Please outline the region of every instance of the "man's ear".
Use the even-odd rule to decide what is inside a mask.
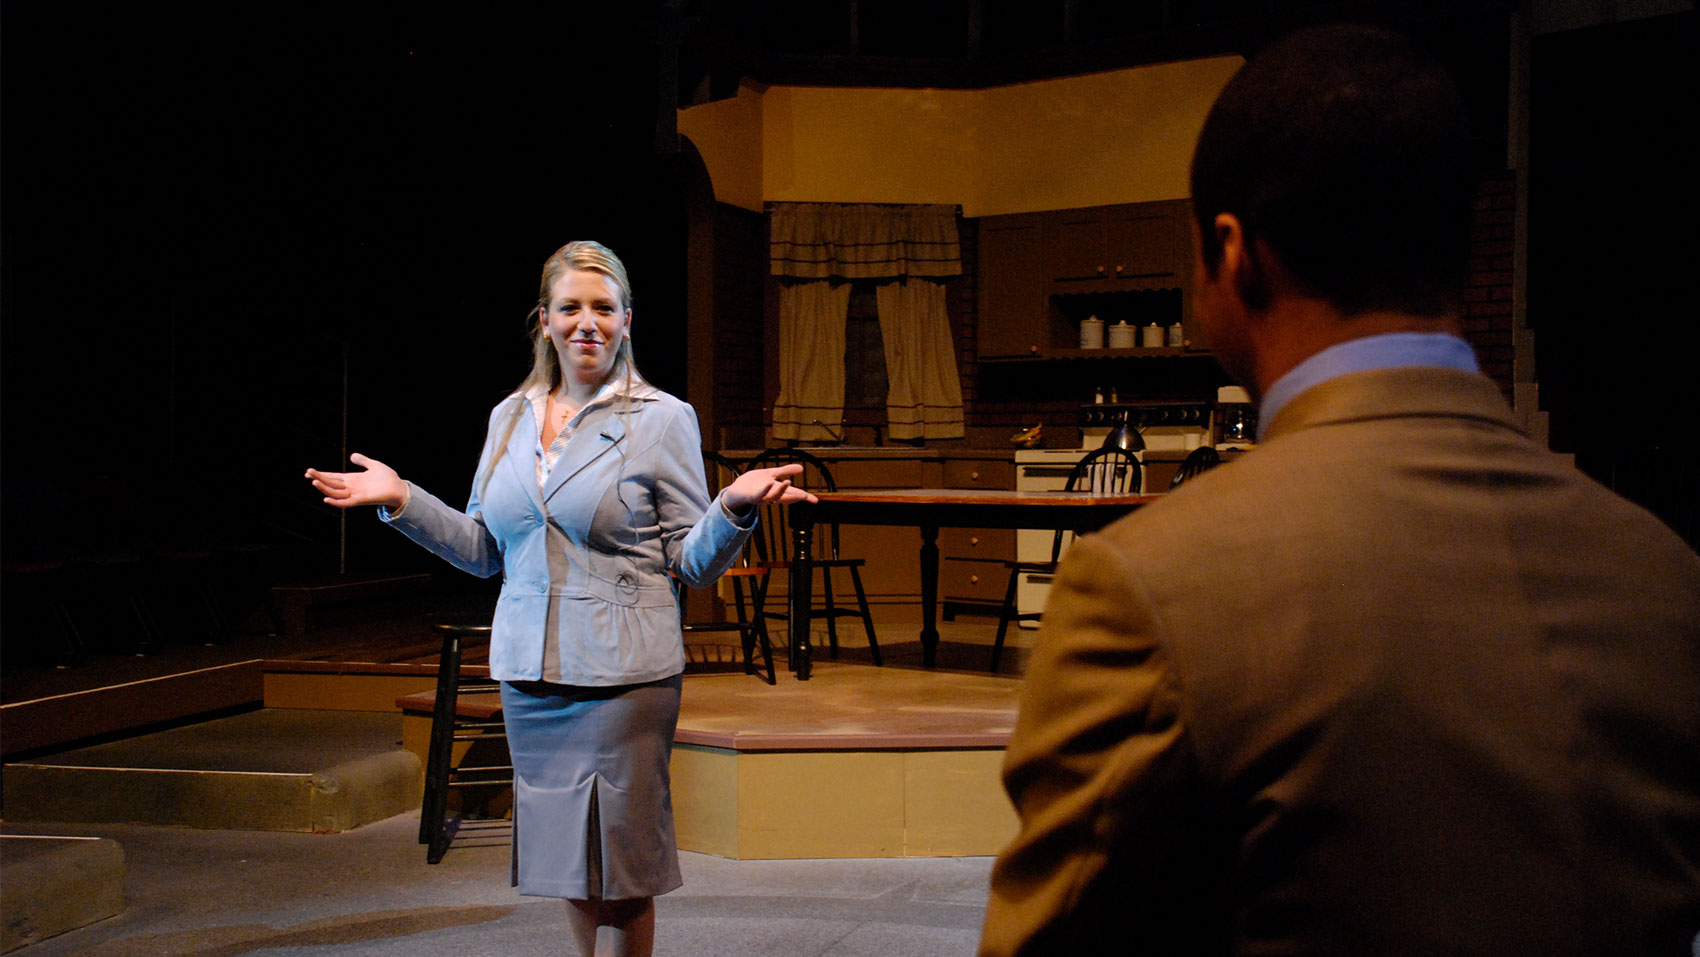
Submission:
[[[1248,311],[1261,311],[1267,309],[1271,301],[1271,291],[1266,261],[1269,251],[1266,245],[1248,236],[1242,222],[1234,214],[1222,213],[1217,215],[1214,226],[1223,251],[1221,267],[1225,285],[1233,290]]]

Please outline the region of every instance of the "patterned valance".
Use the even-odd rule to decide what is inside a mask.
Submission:
[[[910,205],[779,203],[771,205],[771,271],[773,275],[807,279],[848,278],[950,277],[962,274],[955,205]]]

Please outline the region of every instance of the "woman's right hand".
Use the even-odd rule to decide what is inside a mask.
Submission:
[[[369,505],[383,506],[393,512],[403,510],[408,498],[408,486],[391,467],[358,453],[350,455],[351,463],[362,468],[359,472],[323,472],[309,467],[304,474],[324,496],[325,503],[341,508]]]

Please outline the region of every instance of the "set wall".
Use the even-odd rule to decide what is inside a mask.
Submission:
[[[696,146],[709,172],[716,201],[754,211],[762,211],[763,93],[744,84],[734,97],[680,110],[678,114],[678,131]]]
[[[791,87],[742,88],[736,97],[679,111],[679,129],[701,150],[719,201],[753,209],[777,201],[955,203],[972,216],[1187,197],[1187,168],[1196,136],[1211,103],[1243,60],[1229,55],[980,90]]]
[[[1186,198],[1190,195],[1188,171],[1195,141],[1211,105],[1243,59],[1231,56],[1158,65],[1019,85],[984,91],[976,140],[976,194],[962,201],[965,217]]]

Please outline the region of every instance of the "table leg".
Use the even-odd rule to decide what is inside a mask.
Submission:
[[[936,615],[938,584],[939,552],[937,544],[938,525],[922,525],[920,529],[922,540],[920,553],[921,593],[923,617],[923,626],[920,637],[922,647],[924,667],[936,667],[936,652],[939,636],[936,626]]]
[[[800,682],[810,678],[811,648],[810,640],[811,624],[813,559],[811,549],[813,521],[802,504],[792,506],[791,516],[794,544],[790,573],[789,590],[791,638],[789,659],[791,668]]]

